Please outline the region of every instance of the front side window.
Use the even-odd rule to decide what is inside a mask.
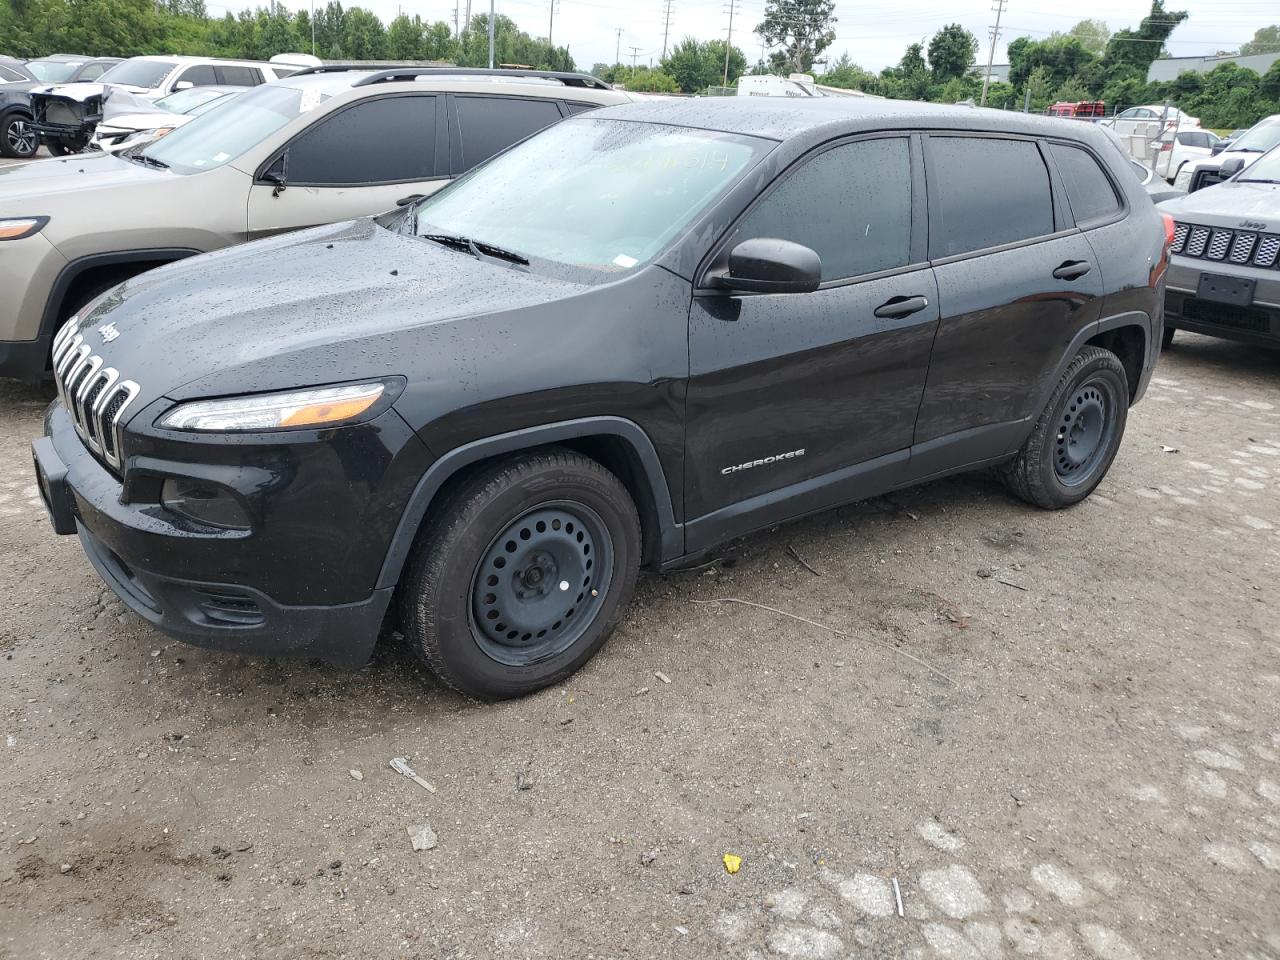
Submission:
[[[328,98],[313,90],[302,90],[285,86],[263,85],[232,99],[224,106],[199,117],[145,148],[143,154],[168,166],[176,173],[189,174],[215,168],[232,161],[299,116],[314,108]]]
[[[194,86],[213,85],[218,82],[213,67],[209,65],[198,65],[189,68],[182,72],[175,83],[188,83]]]
[[[932,182],[937,191],[937,221],[930,240],[931,256],[946,257],[1054,233],[1053,205],[1049,175],[1036,143],[1026,140],[940,136],[930,138],[928,158]]]
[[[637,269],[667,248],[692,222],[775,145],[772,141],[693,128],[592,118],[588,116],[558,123],[418,203],[413,216],[418,235],[449,234],[499,246],[547,264],[564,266],[572,277],[593,281]]]
[[[100,79],[102,83],[123,85],[151,89],[157,88],[168,74],[174,70],[177,64],[171,61],[135,60],[122,61],[104,72]]]
[[[910,262],[911,185],[908,141],[897,137],[851,143],[828,149],[804,163],[753,208],[735,232],[733,243],[757,237],[779,238],[799,243],[817,251],[822,261],[822,281],[848,278],[903,266]]]
[[[504,97],[485,97],[459,96],[454,100],[462,146],[462,171],[468,170],[529,135],[561,119],[559,108],[555,101]]]
[[[1054,143],[1049,148],[1061,173],[1073,215],[1078,224],[1106,216],[1116,212],[1120,205],[1111,182],[1098,163],[1087,151],[1077,147]]]
[[[434,176],[436,98],[431,96],[396,96],[361,102],[331,114],[295,139],[288,147],[287,176],[289,182],[313,185],[350,185],[417,181]]]

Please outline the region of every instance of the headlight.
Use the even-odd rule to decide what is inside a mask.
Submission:
[[[0,219],[0,241],[21,239],[36,235],[49,221],[49,217],[25,217],[21,218],[8,218]]]
[[[242,431],[261,431],[334,425],[352,421],[370,409],[388,388],[385,382],[375,382],[187,403],[179,405],[164,415],[157,423],[158,427],[176,430],[216,432]]]

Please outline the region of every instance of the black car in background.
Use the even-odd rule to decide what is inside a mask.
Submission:
[[[449,685],[478,698],[514,697],[557,682],[587,662],[623,616],[640,566],[663,570],[690,564],[727,540],[832,506],[965,470],[995,465],[1015,495],[1047,510],[1085,499],[1106,475],[1159,355],[1170,230],[1118,152],[1095,126],[1008,113],[887,100],[662,99],[603,109],[550,126],[431,195],[391,213],[281,236],[181,261],[124,282],[72,317],[53,342],[59,396],[34,447],[38,479],[58,533],[77,533],[92,564],[125,604],[164,631],[194,643],[241,652],[364,663],[390,611],[417,652]]]
[[[25,62],[23,66],[30,78],[22,82],[0,84],[0,154],[7,158],[26,159],[34,156],[39,146],[39,137],[31,125],[33,118],[32,89],[42,89],[53,83],[94,82],[110,67],[119,62],[120,58],[100,58],[61,54]],[[0,68],[6,66],[0,61]]]

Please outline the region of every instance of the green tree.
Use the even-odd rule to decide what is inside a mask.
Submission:
[[[1105,22],[1097,19],[1085,19],[1074,25],[1065,35],[1078,41],[1083,48],[1095,56],[1100,56],[1105,50],[1111,34]],[[1050,36],[1057,36],[1056,32]]]
[[[1149,14],[1141,22],[1137,30],[1122,29],[1114,33],[1108,41],[1103,59],[1109,68],[1109,76],[1119,79],[1139,74],[1144,79],[1152,62],[1164,53],[1164,44],[1175,28],[1189,17],[1188,12],[1165,10],[1163,0],[1153,0]]]
[[[661,70],[673,77],[682,92],[695,93],[723,83],[726,59],[726,43],[721,40],[702,42],[691,36],[687,36],[672,48],[667,58],[661,62]],[[746,68],[746,58],[740,49],[735,47],[728,51],[728,82],[731,86]]]
[[[423,36],[423,23],[421,17],[415,14],[412,18],[404,14],[400,14],[388,25],[386,35],[386,51],[388,59],[397,60],[416,60],[422,58]]]
[[[894,67],[887,68],[881,72],[880,81],[883,95],[895,99],[923,100],[927,97],[930,79],[930,75],[923,55],[924,47],[922,43],[913,43],[908,46],[898,65]]]
[[[838,60],[828,66],[828,70],[818,78],[823,85],[848,89],[859,90],[863,92],[876,94],[880,93],[880,82],[878,77],[853,62],[846,51]]]
[[[1056,88],[1076,76],[1095,59],[1075,37],[1060,35],[1040,40],[1020,37],[1010,43],[1008,49],[1010,64],[1009,78],[1015,89],[1023,89],[1032,71],[1041,68],[1051,88]]]
[[[780,73],[798,72],[807,73],[812,71],[814,60],[834,42],[836,34],[833,28],[837,20],[834,14],[834,0],[766,0],[764,18],[754,31],[769,47],[782,47],[769,54],[771,70]]]
[[[1043,113],[1053,102],[1052,94],[1053,86],[1052,82],[1045,67],[1039,65],[1031,73],[1027,79],[1025,86],[1025,91],[1030,93],[1030,107],[1032,112]]]
[[[934,34],[928,45],[928,59],[935,83],[963,77],[974,65],[978,46],[977,39],[960,25],[954,23],[943,27]]]
[[[1280,53],[1280,24],[1257,29],[1251,40],[1243,44],[1240,49],[1240,55],[1247,55]]]
[[[610,70],[612,77],[608,78],[609,82],[621,84],[624,89],[634,92],[667,93],[680,93],[680,87],[674,78],[666,72],[645,67],[633,68],[626,66],[616,66]]]
[[[386,30],[381,21],[375,14],[363,8],[353,7],[346,11],[343,26],[342,43],[345,55],[355,60],[380,60],[386,58]]]

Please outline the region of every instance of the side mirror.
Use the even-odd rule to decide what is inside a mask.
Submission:
[[[288,152],[286,151],[277,158],[262,174],[262,180],[273,185],[272,197],[278,197],[287,185]]]
[[[1224,180],[1230,179],[1244,169],[1245,165],[1243,158],[1236,157],[1227,160],[1222,163],[1219,170],[1220,177]]]
[[[175,92],[182,91],[193,88],[195,85],[192,81],[180,80],[174,84],[173,89]]]
[[[794,242],[775,238],[753,238],[740,242],[729,253],[728,270],[716,279],[720,286],[733,290],[767,293],[800,293],[816,291],[821,282],[822,267],[819,255],[812,249]]]

